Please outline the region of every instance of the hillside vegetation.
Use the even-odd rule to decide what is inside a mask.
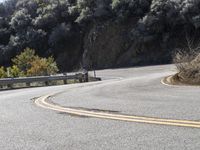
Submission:
[[[176,65],[178,72],[173,78],[175,82],[180,82],[186,84],[196,85],[200,85],[200,42],[195,42],[196,43],[195,45],[193,40],[194,39],[188,39],[188,44],[186,48],[177,51],[175,56],[174,58],[174,62]]]
[[[36,54],[42,57],[46,57],[53,56],[57,62],[58,66],[61,71],[67,71],[78,68],[83,67],[87,69],[92,68],[103,68],[150,64],[166,63],[171,62],[173,53],[177,49],[184,48],[188,38],[192,37],[197,41],[200,37],[200,0],[7,0],[0,5],[0,66],[8,66],[12,64],[12,58],[21,53],[24,49],[28,47],[35,50]]]
[[[59,70],[56,63],[53,58],[53,57],[46,58],[42,58],[35,54],[35,50],[28,48],[26,48],[23,52],[18,55],[13,59],[12,60],[13,65],[10,67],[4,68],[6,67],[0,67],[0,78],[7,78],[24,77],[41,76],[45,76],[52,75],[56,74]]]

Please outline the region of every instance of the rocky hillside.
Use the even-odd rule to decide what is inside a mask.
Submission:
[[[6,66],[10,64],[13,57],[21,52],[25,47],[34,48],[39,56],[54,56],[59,66],[62,71],[68,71],[82,67],[87,68],[99,68],[124,67],[138,65],[145,65],[165,63],[171,62],[174,50],[186,47],[190,39],[197,42],[200,37],[200,0],[7,0],[0,5],[0,65]]]

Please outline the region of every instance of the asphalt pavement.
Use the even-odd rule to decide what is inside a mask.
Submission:
[[[47,109],[40,107],[35,104],[35,100],[42,96],[49,94],[60,93],[49,98],[52,104],[58,105],[67,108],[112,114],[123,114],[133,116],[162,119],[168,119],[200,122],[200,87],[184,86],[167,86],[162,84],[161,81],[163,78],[176,72],[174,65],[163,65],[161,66],[155,66],[132,68],[98,70],[96,75],[104,80],[100,82],[96,82],[68,85],[23,89],[4,91],[0,91],[0,150],[93,150],[160,150],[164,149],[168,150],[196,150],[200,149],[200,128],[186,127],[173,125],[159,124],[153,123],[153,124],[138,122],[131,122],[124,120],[115,120],[107,118],[100,118],[96,117],[76,115],[54,110]]]

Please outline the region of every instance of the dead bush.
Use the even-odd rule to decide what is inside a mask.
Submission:
[[[174,58],[174,62],[177,68],[178,72],[177,77],[178,75],[178,79],[182,82],[192,84],[200,84],[200,48],[199,44],[195,46],[191,45],[193,44],[188,43],[188,47],[186,49],[178,50],[175,55]]]

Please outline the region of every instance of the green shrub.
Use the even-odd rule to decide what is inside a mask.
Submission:
[[[31,68],[31,62],[33,62],[36,58],[37,56],[35,54],[35,50],[28,48],[26,48],[22,53],[18,55],[13,59],[12,60],[12,61],[16,67],[17,67],[21,70],[19,71],[25,72]]]
[[[57,65],[52,57],[46,58],[35,57],[37,58],[32,62],[31,63],[31,67],[28,71],[27,69],[27,76],[37,76],[50,75],[54,74],[58,72],[58,68]]]
[[[19,55],[18,55],[12,60],[14,64],[14,66],[10,68],[10,75],[11,77],[28,76],[40,76],[51,75],[57,73],[59,70],[55,61],[53,57],[46,58],[42,58],[35,54],[35,50],[28,48],[27,48]]]
[[[8,67],[7,70],[8,73],[9,71],[9,77],[16,78],[16,77],[20,77],[24,76],[24,73],[15,65],[11,66],[13,67]]]
[[[120,4],[120,0],[112,0],[112,5],[111,3],[112,8],[115,8]]]
[[[6,78],[7,76],[7,74],[4,67],[0,67],[0,78]]]

